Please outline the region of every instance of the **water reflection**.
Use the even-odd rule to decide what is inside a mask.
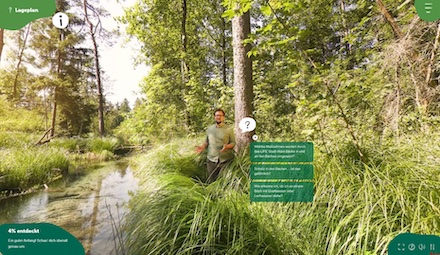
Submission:
[[[138,182],[135,178],[132,171],[126,162],[118,161],[96,170],[71,183],[67,183],[66,187],[60,188],[55,187],[33,194],[0,201],[0,223],[14,223],[47,222],[55,224],[70,232],[82,243],[88,255],[115,254],[115,244],[119,243],[115,237],[118,233],[117,227],[123,222],[124,216],[128,213],[128,209],[125,205],[130,199],[129,193],[137,190]]]
[[[47,210],[46,208],[49,201],[48,193],[42,192],[37,195],[27,195],[19,197],[16,197],[0,201],[0,222],[1,224],[13,222],[16,223],[22,223],[21,219],[26,219],[30,218],[37,212],[41,212],[42,216],[46,214]]]

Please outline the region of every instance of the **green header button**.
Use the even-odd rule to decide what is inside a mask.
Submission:
[[[417,13],[421,19],[427,21],[431,22],[440,19],[440,1],[438,0],[415,0],[415,5]]]
[[[0,28],[11,30],[17,30],[23,27],[32,21],[36,20],[40,18],[49,17],[55,14],[56,8],[56,4],[55,0],[18,0],[0,0]]]

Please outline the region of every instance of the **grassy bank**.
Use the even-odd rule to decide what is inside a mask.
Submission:
[[[120,145],[121,147],[121,142],[117,138],[111,137],[106,138],[94,137],[88,138],[57,138],[50,142],[49,146],[51,147],[60,148],[68,151],[70,159],[77,160],[96,160],[105,161],[115,159],[115,151]]]
[[[37,148],[30,148],[22,149],[13,148],[9,149],[4,149],[0,150],[0,158],[2,159],[0,162],[0,190],[3,191],[3,195],[5,195],[11,191],[20,192],[37,185],[47,183],[57,176],[59,176],[68,169],[69,161],[66,156],[64,151],[58,149],[50,148],[42,150]]]
[[[43,145],[35,146],[35,142],[39,139],[38,135],[29,133],[4,131],[0,133],[0,198],[15,193],[19,193],[29,189],[35,186],[40,186],[68,172],[70,162],[77,162],[87,160],[88,164],[92,159],[94,162],[110,160],[115,158],[114,150],[121,144],[116,138],[79,138],[75,139],[59,138],[54,139],[50,142]]]
[[[127,219],[125,249],[127,254],[385,254],[388,243],[399,233],[408,232],[440,235],[440,151],[438,137],[402,139],[399,146],[385,145],[369,149],[370,159],[368,165],[346,156],[330,156],[320,153],[317,147],[315,151],[315,197],[313,203],[250,203],[248,174],[250,163],[246,157],[237,159],[223,174],[222,178],[210,185],[203,184],[204,169],[203,160],[192,153],[193,146],[198,143],[193,140],[182,140],[160,147],[137,159],[138,168],[137,173],[143,182],[141,191],[135,195],[130,204],[131,212]]]

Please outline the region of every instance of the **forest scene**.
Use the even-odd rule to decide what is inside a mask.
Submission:
[[[406,232],[440,236],[440,21],[426,22],[418,16],[413,0],[367,0],[136,0],[129,4],[122,0],[108,2],[124,10],[120,16],[112,16],[103,3],[95,0],[56,0],[57,12],[68,13],[69,25],[64,29],[55,28],[51,18],[38,19],[18,30],[0,29],[0,201],[0,223],[35,221],[53,222],[71,232],[83,244],[86,254],[355,254],[374,255],[387,254],[390,241],[399,234]],[[314,147],[314,202],[250,202],[250,144],[259,142],[312,142]],[[107,97],[112,73],[102,70],[103,48],[130,43],[140,46],[133,53],[133,66],[145,66],[149,68],[138,85],[139,94],[113,102]],[[218,108],[223,109],[225,123],[232,127],[235,135],[234,158],[214,182],[208,182],[206,150],[198,155],[197,148],[207,138],[207,128],[215,123],[215,113]],[[96,176],[113,168],[118,169],[118,180],[109,190],[123,190],[125,199],[112,202],[113,196],[101,193],[107,183]],[[34,194],[45,197],[44,208],[51,217],[34,215],[17,217]],[[111,251],[95,248],[99,227],[110,236]],[[246,116],[256,120],[256,130],[245,133],[240,130],[238,122]],[[106,17],[118,23],[117,28],[110,30],[103,27]],[[89,211],[88,216],[63,213],[68,206],[72,212]],[[89,221],[97,226],[94,231],[84,230]],[[79,209],[81,201],[89,201],[90,207]],[[111,64],[117,67],[122,62],[115,56]],[[129,177],[126,186],[117,183]]]

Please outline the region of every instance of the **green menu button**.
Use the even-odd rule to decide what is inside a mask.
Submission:
[[[22,0],[18,1],[14,0],[0,0],[0,28],[11,30],[17,30],[23,27],[32,21],[40,18],[49,17],[55,13],[56,9],[56,5],[55,0],[41,0],[37,1],[33,0]]]

